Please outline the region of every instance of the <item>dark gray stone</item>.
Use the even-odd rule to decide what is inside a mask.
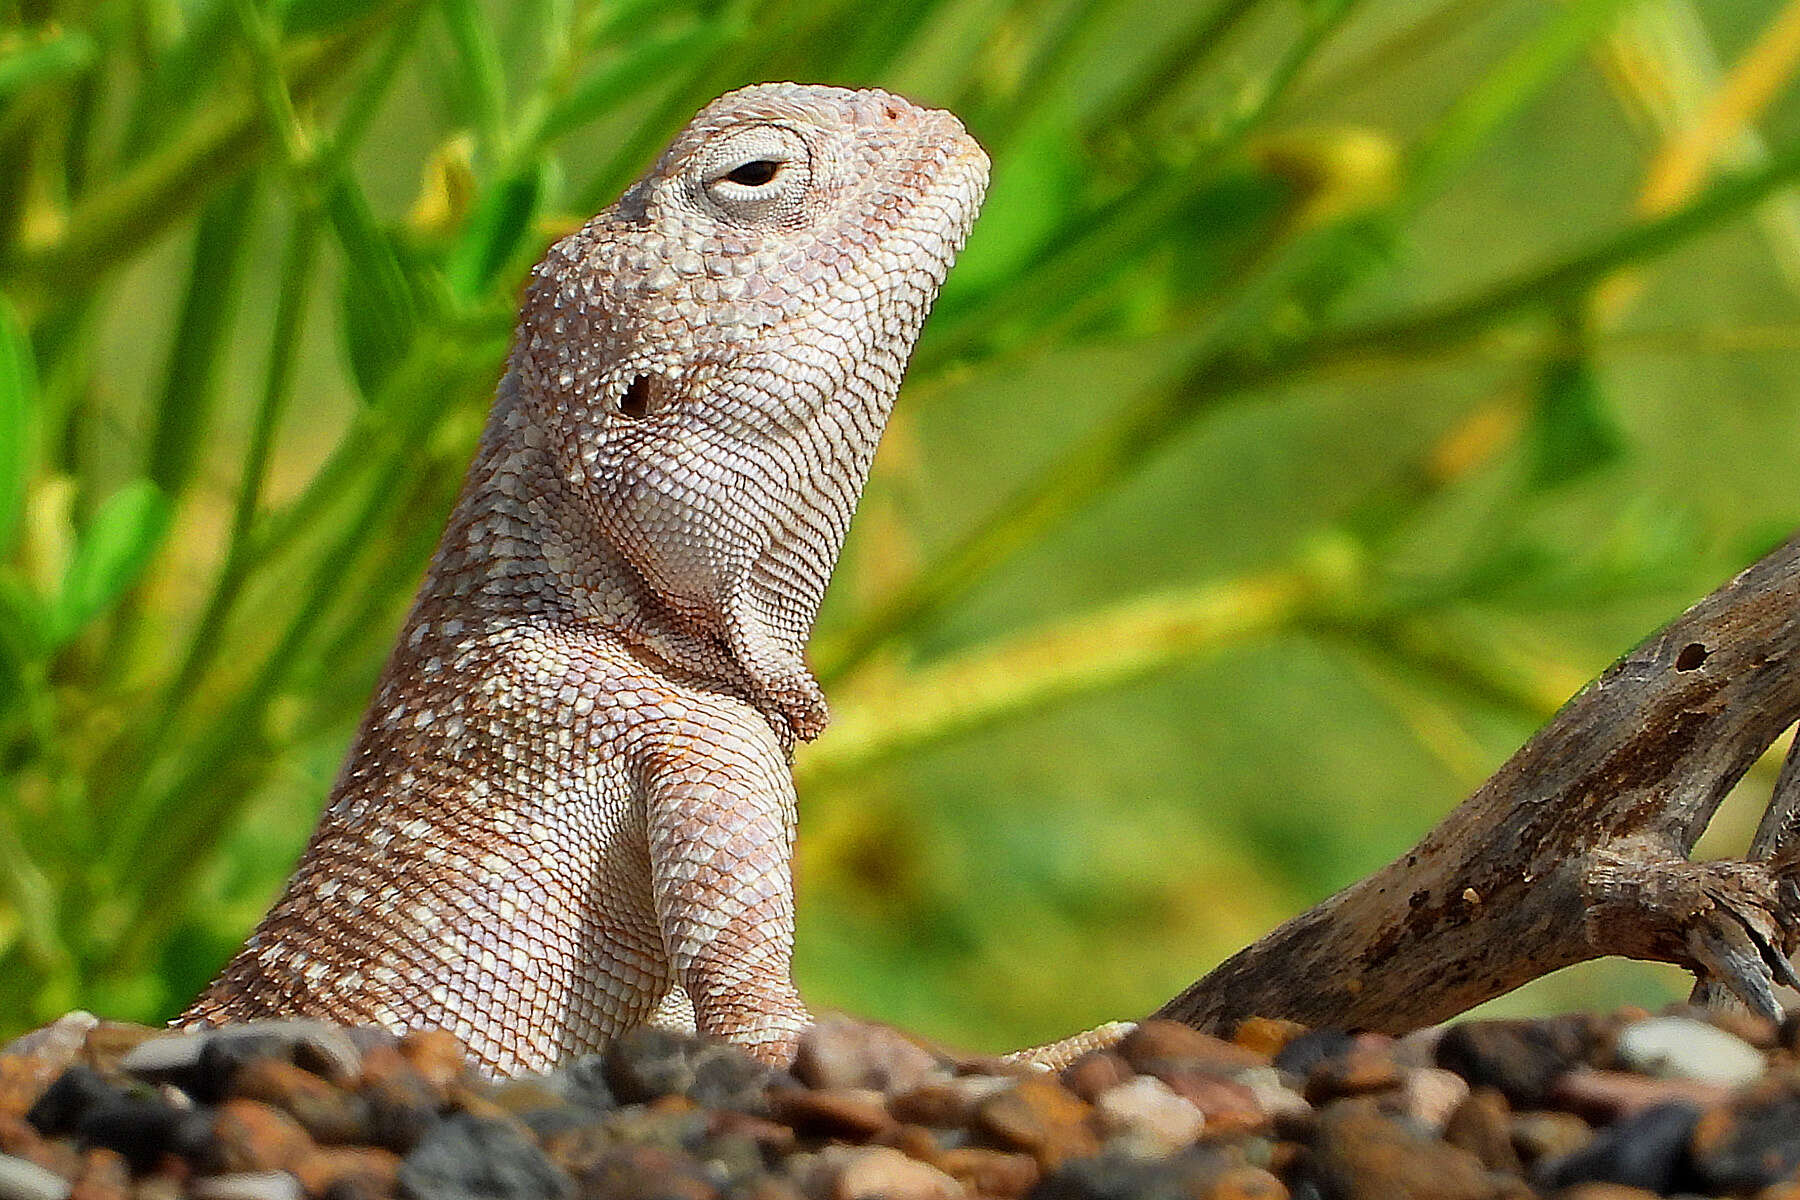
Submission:
[[[399,1174],[399,1194],[412,1200],[566,1200],[574,1194],[573,1181],[536,1145],[507,1123],[457,1112],[437,1124],[403,1160]]]

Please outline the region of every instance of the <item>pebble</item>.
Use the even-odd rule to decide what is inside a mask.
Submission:
[[[213,1124],[213,1136],[204,1165],[215,1174],[237,1174],[287,1170],[314,1150],[314,1143],[300,1124],[281,1110],[254,1100],[235,1097],[227,1100],[219,1109]]]
[[[976,1147],[957,1147],[932,1154],[932,1164],[970,1191],[989,1196],[1006,1197],[1023,1196],[1033,1188],[1043,1175],[1035,1159],[1027,1155]]]
[[[0,1154],[0,1200],[65,1200],[72,1190],[71,1182],[56,1173],[28,1160]]]
[[[1672,1103],[1645,1110],[1601,1131],[1587,1146],[1562,1158],[1542,1163],[1535,1176],[1547,1187],[1558,1188],[1585,1182],[1610,1183],[1645,1189],[1656,1194],[1668,1191],[1677,1183],[1699,1112],[1686,1104]]]
[[[1584,1120],[1571,1114],[1556,1112],[1517,1113],[1512,1119],[1510,1133],[1513,1146],[1526,1168],[1541,1161],[1569,1155],[1589,1144],[1594,1139],[1595,1131]]]
[[[870,1088],[883,1092],[903,1092],[947,1073],[939,1057],[886,1026],[856,1024],[834,1016],[822,1019],[802,1034],[792,1069],[794,1077],[811,1088]]]
[[[1312,1178],[1326,1195],[1349,1200],[1495,1200],[1497,1179],[1472,1153],[1429,1138],[1407,1124],[1382,1114],[1372,1099],[1354,1098],[1336,1101],[1321,1113],[1310,1160]]]
[[[1233,1033],[1232,1043],[1272,1059],[1290,1042],[1308,1030],[1305,1026],[1293,1021],[1272,1018],[1250,1017],[1241,1022]]]
[[[809,1200],[964,1200],[965,1194],[957,1180],[942,1170],[888,1147],[853,1148],[833,1145],[818,1154],[802,1177],[801,1188]]]
[[[1696,1123],[1689,1151],[1696,1177],[1704,1188],[1739,1195],[1800,1175],[1800,1081],[1791,1075],[1773,1077],[1733,1098],[1730,1103],[1705,1111]]]
[[[150,1082],[175,1084],[207,1103],[225,1094],[236,1068],[256,1057],[282,1058],[337,1084],[357,1077],[362,1055],[347,1030],[312,1019],[257,1020],[215,1029],[180,1032],[145,1040],[120,1059],[119,1070]]]
[[[1402,1081],[1401,1069],[1392,1056],[1392,1040],[1366,1035],[1351,1040],[1335,1052],[1319,1058],[1307,1073],[1303,1093],[1308,1102],[1317,1106],[1339,1097],[1368,1094],[1398,1087]]]
[[[1565,1074],[1553,1085],[1553,1100],[1559,1107],[1601,1123],[1607,1123],[1668,1103],[1687,1103],[1700,1108],[1724,1102],[1731,1090],[1716,1083],[1680,1078],[1673,1079],[1655,1078],[1623,1072],[1580,1068]]]
[[[978,1103],[971,1124],[975,1130],[1001,1148],[1033,1155],[1047,1170],[1070,1158],[1096,1153],[1100,1147],[1090,1120],[1092,1108],[1054,1079],[1039,1076],[1020,1078],[1014,1085]]]
[[[1268,1055],[1167,1020],[1149,1020],[1139,1024],[1121,1039],[1115,1047],[1116,1053],[1140,1073],[1161,1076],[1168,1073],[1199,1071],[1227,1078],[1246,1068],[1269,1065]]]
[[[1146,1157],[1171,1154],[1193,1143],[1206,1125],[1205,1115],[1190,1101],[1176,1093],[1156,1077],[1145,1075],[1119,1084],[1101,1093],[1092,1103],[1101,1133],[1118,1140],[1129,1150]]]
[[[1468,1083],[1455,1073],[1440,1068],[1420,1067],[1406,1071],[1401,1082],[1400,1095],[1403,1112],[1435,1133],[1442,1133],[1450,1117],[1472,1092]]]
[[[93,1147],[83,1153],[80,1168],[73,1181],[71,1200],[128,1200],[132,1191],[130,1163],[122,1155],[102,1147]]]
[[[500,1122],[457,1113],[435,1126],[403,1161],[398,1172],[399,1195],[417,1200],[564,1200],[574,1194],[573,1182],[539,1147],[514,1128]]]
[[[369,1102],[292,1063],[282,1060],[266,1058],[251,1061],[238,1070],[231,1089],[236,1096],[262,1102],[291,1116],[311,1138],[324,1143],[348,1143],[366,1139],[370,1132]]]
[[[1523,1168],[1511,1134],[1511,1110],[1503,1095],[1494,1089],[1485,1087],[1472,1091],[1447,1119],[1442,1129],[1444,1142],[1470,1152],[1489,1170],[1522,1176]]]
[[[713,1200],[717,1191],[701,1164],[676,1151],[657,1146],[621,1146],[611,1148],[593,1160],[577,1177],[581,1197],[585,1200]]]
[[[1061,1077],[1065,1085],[1077,1095],[1091,1103],[1100,1093],[1137,1076],[1137,1071],[1123,1058],[1111,1050],[1096,1050],[1080,1056],[1063,1071]]]
[[[941,1128],[954,1128],[968,1125],[979,1103],[1013,1086],[1011,1077],[960,1076],[927,1082],[888,1098],[888,1107],[893,1116],[900,1121]],[[1115,1084],[1136,1076],[1128,1071],[1112,1080]],[[1085,1099],[1080,1089],[1073,1086],[1065,1074],[1064,1083],[1076,1094]]]
[[[1560,1020],[1543,1021],[1472,1021],[1452,1027],[1438,1042],[1435,1049],[1437,1064],[1460,1075],[1474,1087],[1487,1086],[1499,1090],[1516,1109],[1545,1107],[1558,1077],[1582,1063],[1585,1040],[1576,1024]]]
[[[199,1179],[193,1183],[191,1194],[196,1200],[303,1200],[304,1193],[294,1176],[282,1171],[267,1171],[218,1175]]]
[[[1745,1040],[1705,1022],[1684,1017],[1673,1016],[1647,1019],[1628,1026],[1618,1035],[1615,1051],[1618,1061],[1630,1070],[1665,1079],[1686,1079],[1733,1089],[1758,1079],[1763,1070],[1763,1056]]]
[[[466,1200],[837,1200],[990,1197],[999,1200],[1621,1200],[1676,1194],[1800,1200],[1800,1021],[1775,1026],[1681,1010],[1461,1024],[1400,1038],[1245,1021],[1228,1041],[1153,1020],[1108,1049],[1085,1053],[1060,1074],[933,1053],[892,1029],[834,1021],[809,1034],[794,1072],[774,1072],[734,1050],[668,1032],[644,1031],[552,1073],[493,1083],[472,1071],[456,1038],[430,1031],[397,1036],[296,1022],[182,1035],[76,1019],[0,1058],[0,1199],[175,1200],[195,1194],[223,1200]],[[1705,1028],[1757,1056],[1757,1073],[1736,1086],[1644,1056],[1644,1047]]]
[[[768,1093],[768,1106],[774,1118],[791,1126],[796,1133],[835,1136],[863,1142],[896,1123],[881,1092],[871,1088],[810,1089],[798,1087],[774,1087]]]

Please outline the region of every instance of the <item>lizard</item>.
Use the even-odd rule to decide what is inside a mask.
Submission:
[[[635,1024],[674,1025],[736,1043],[772,1065],[789,1061],[812,1017],[793,984],[795,797],[789,758],[828,718],[804,648],[916,337],[986,192],[987,156],[953,116],[880,92],[769,83],[730,93],[704,108],[620,201],[550,249],[528,282],[511,356],[461,497],[313,836],[283,893],[236,957],[175,1023],[187,1027],[285,1015],[457,1033],[480,1068],[501,1075],[546,1069],[606,1045]],[[1482,791],[1408,856],[1271,933],[1149,1015],[1208,1029],[1256,1011],[1398,1031],[1441,1018],[1521,980],[1440,968],[1428,986],[1366,983],[1367,952],[1452,963],[1489,945],[1468,920],[1440,922],[1411,870],[1421,857],[1485,852],[1486,838],[1443,833],[1481,805]],[[1712,864],[1689,864],[1706,903],[1634,915],[1689,941],[1688,965],[1775,1020],[1772,978],[1790,979],[1767,872],[1738,909],[1719,901]],[[1119,1021],[1005,1057],[1051,1068],[1120,1038],[1134,1025]],[[1556,723],[1514,757],[1528,776],[1543,744],[1562,746]],[[1594,898],[1543,888],[1544,903],[1585,909]],[[1652,644],[1644,661],[1690,671]],[[1627,923],[1614,902],[1605,929]]]
[[[599,1048],[641,1022],[691,1027],[779,1065],[813,1018],[793,985],[795,797],[790,754],[825,728],[828,708],[803,652],[914,343],[986,192],[988,157],[955,117],[882,91],[772,83],[735,90],[703,108],[620,200],[550,248],[527,282],[507,365],[458,502],[311,838],[283,891],[239,952],[174,1024],[192,1027],[281,1015],[399,1028],[438,1026],[457,1034],[481,1068],[500,1075],[542,1070]]]

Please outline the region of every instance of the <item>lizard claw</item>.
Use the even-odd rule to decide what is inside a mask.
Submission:
[[[1694,992],[1694,1000],[1708,1007],[1717,1007],[1721,985],[1756,1014],[1777,1023],[1786,1015],[1773,989],[1777,980],[1791,987],[1794,971],[1787,959],[1739,924],[1692,930],[1687,946],[1700,981]]]
[[[1719,1006],[1727,990],[1753,1012],[1777,1023],[1786,1015],[1775,990],[1778,985],[1800,990],[1800,976],[1787,955],[1790,887],[1786,871],[1764,863],[1735,864],[1735,886],[1708,887],[1712,908],[1688,927],[1686,942],[1688,957],[1698,979],[1691,999],[1710,1008]]]

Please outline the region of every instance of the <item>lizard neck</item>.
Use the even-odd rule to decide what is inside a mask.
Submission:
[[[528,410],[520,401],[516,376],[505,376],[477,452],[402,637],[403,642],[425,623],[456,619],[474,628],[495,629],[517,624],[571,625],[599,631],[669,674],[721,691],[747,697],[752,690],[736,660],[713,634],[687,614],[668,604],[595,527],[589,500],[559,470]]]

